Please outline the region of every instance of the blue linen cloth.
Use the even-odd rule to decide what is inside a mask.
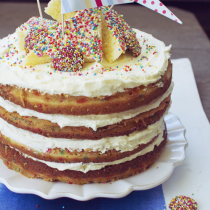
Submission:
[[[20,194],[12,192],[6,188],[6,186],[0,183],[0,210],[84,210],[82,209],[89,210],[165,210],[165,201],[163,192],[162,185],[152,189],[143,191],[135,191],[131,193],[127,196],[123,198],[118,199],[102,198],[98,198],[88,201],[78,201],[68,198],[61,198],[53,200],[46,200],[38,196],[30,194]]]

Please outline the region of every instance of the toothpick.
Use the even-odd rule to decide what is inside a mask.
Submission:
[[[64,14],[62,14],[62,37],[64,37],[64,31],[65,33],[64,29],[65,31],[64,26]]]
[[[39,0],[37,0],[38,7],[41,19],[42,19],[42,24],[43,22],[43,17],[41,8]]]
[[[109,12],[113,9],[114,5],[112,5],[109,9],[109,11],[107,12]]]

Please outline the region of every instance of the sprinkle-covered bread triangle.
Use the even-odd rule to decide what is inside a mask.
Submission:
[[[33,51],[30,51],[25,58],[24,63],[26,65],[33,66],[41,64],[48,63],[52,62],[52,58],[50,56],[46,55],[44,55],[40,57],[36,55],[35,54]]]
[[[83,10],[77,12],[75,16],[66,21],[66,28],[65,32],[67,37],[71,43],[72,46],[81,50],[82,53],[86,62],[94,62],[96,61],[101,62],[103,53],[102,48],[102,25],[101,14],[100,10],[99,10],[95,8],[91,9],[87,9]]]
[[[59,22],[62,22],[61,7],[61,1],[59,0],[51,0],[48,4],[48,5],[45,9],[45,13],[51,16],[51,17]],[[64,14],[64,20],[66,20],[73,17],[74,15],[75,17],[76,12],[70,12],[72,13],[68,13]]]
[[[136,57],[141,54],[141,48],[139,43],[136,37],[136,33],[133,30],[124,20],[122,15],[113,10],[109,11],[104,10],[102,19],[103,27],[102,32],[103,30],[103,51],[108,61],[111,63],[117,59],[118,59],[120,55],[124,53],[128,50]]]
[[[67,21],[65,21],[65,29],[64,42],[67,43],[67,42],[74,48],[76,48],[81,51],[82,54],[86,63],[89,62],[101,61],[103,53],[102,48],[102,29],[101,14],[100,10],[94,9],[88,10],[82,10],[77,12],[75,16],[71,18]],[[53,49],[58,48],[54,45],[62,39],[61,30],[61,23],[44,19],[44,23],[42,23],[41,19],[36,17],[32,17],[29,21],[22,25],[17,29],[18,41],[19,48],[26,51],[28,53],[25,58],[25,65],[33,65],[40,64],[43,62],[45,63],[50,61],[51,47],[53,51]],[[45,58],[41,58],[44,54]],[[35,53],[29,52],[31,50]]]

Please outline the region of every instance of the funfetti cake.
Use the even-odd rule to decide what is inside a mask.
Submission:
[[[164,117],[169,110],[173,85],[172,80],[172,65],[170,61],[170,46],[166,47],[164,43],[150,35],[141,31],[133,29],[124,22],[123,17],[114,11],[110,11],[104,8],[80,11],[65,22],[65,34],[62,38],[61,23],[44,19],[43,24],[40,18],[34,17],[19,27],[14,34],[8,36],[0,41],[0,129],[1,133],[0,142],[0,156],[7,167],[18,172],[30,178],[41,178],[47,181],[59,181],[76,184],[97,183],[114,181],[134,175],[144,171],[159,157],[167,141],[167,132],[164,121]]]

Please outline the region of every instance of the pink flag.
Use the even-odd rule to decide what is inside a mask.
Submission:
[[[149,8],[181,24],[183,23],[166,7],[158,0],[61,0],[61,13],[63,14],[75,11],[86,9],[103,6],[107,6],[120,4],[137,2],[137,3]]]
[[[179,18],[176,17],[165,5],[158,0],[136,0],[134,1],[142,5],[155,11],[179,23],[182,24],[182,23]]]

